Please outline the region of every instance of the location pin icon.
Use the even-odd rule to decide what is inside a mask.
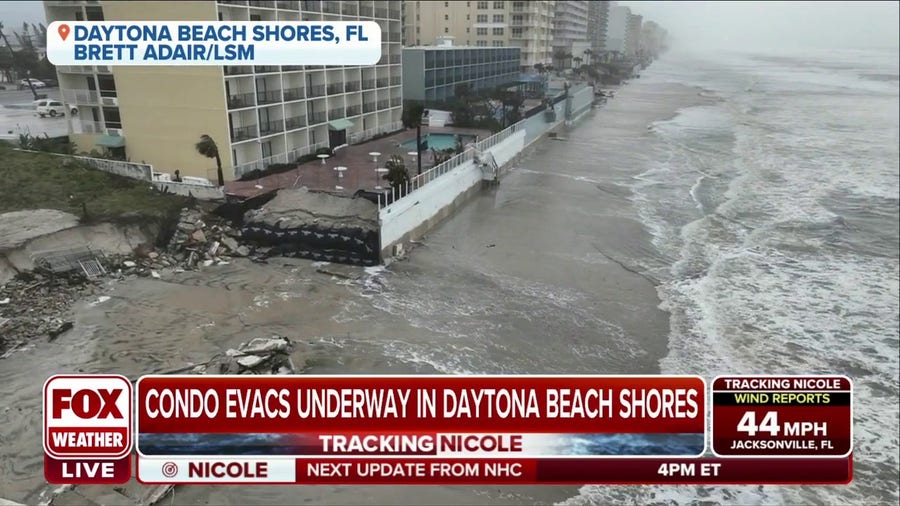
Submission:
[[[69,25],[65,24],[61,24],[58,29],[58,32],[62,39],[65,41],[70,32],[70,28]]]

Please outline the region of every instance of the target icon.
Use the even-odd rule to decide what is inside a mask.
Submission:
[[[176,476],[178,472],[178,466],[173,462],[167,462],[162,465],[161,473],[164,477],[168,478],[172,478]]]

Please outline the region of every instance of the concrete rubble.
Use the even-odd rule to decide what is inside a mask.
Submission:
[[[206,363],[168,372],[168,374],[295,374],[299,372],[295,367],[290,356],[296,346],[289,338],[277,335],[266,338],[254,338],[242,344],[236,349],[229,349],[224,353],[216,356]],[[132,506],[151,506],[173,502],[177,487],[170,485],[142,485],[132,478],[127,484],[113,486],[60,486],[50,485],[41,490],[31,503],[50,506],[73,505],[96,506],[106,504],[118,504]],[[0,506],[5,504],[0,499]]]
[[[240,242],[241,231],[214,217],[210,217],[195,209],[182,209],[175,230],[166,248],[158,249],[148,244],[142,244],[134,249],[131,254],[98,256],[108,274],[104,277],[90,279],[80,270],[58,273],[39,268],[26,272],[21,272],[0,287],[0,359],[5,358],[36,338],[63,339],[66,331],[72,328],[73,322],[67,319],[71,306],[76,301],[102,292],[105,279],[133,276],[161,279],[176,273],[217,265],[227,264],[229,258],[254,256],[258,260],[262,254]]]

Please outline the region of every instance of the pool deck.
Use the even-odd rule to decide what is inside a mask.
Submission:
[[[401,155],[411,176],[417,172],[415,157],[407,154],[415,149],[404,148],[401,143],[415,137],[415,129],[406,129],[383,138],[340,148],[333,157],[326,159],[324,165],[319,159],[299,165],[294,169],[278,174],[268,175],[257,180],[225,182],[226,195],[242,198],[249,198],[284,188],[306,187],[310,190],[348,196],[360,189],[374,191],[376,186],[387,186],[387,182],[376,176],[375,168],[383,166],[391,155]],[[422,126],[422,137],[430,133],[438,133],[474,135],[480,140],[490,136],[491,132],[486,130],[467,128]],[[433,159],[429,151],[423,151],[422,168],[423,172],[433,165]],[[335,167],[347,167],[340,178]],[[370,152],[382,153],[376,162]]]

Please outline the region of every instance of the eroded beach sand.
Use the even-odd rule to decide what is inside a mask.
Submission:
[[[667,353],[668,318],[659,306],[653,277],[643,274],[671,263],[654,249],[629,200],[631,180],[640,170],[643,154],[639,148],[651,122],[671,117],[678,109],[711,100],[696,89],[677,85],[643,84],[638,79],[619,90],[616,98],[586,118],[562,140],[544,140],[494,190],[485,190],[414,249],[409,258],[384,269],[353,269],[354,280],[322,274],[311,261],[273,258],[267,266],[241,261],[157,280],[140,278],[110,284],[103,299],[84,300],[75,310],[75,329],[53,343],[40,342],[0,362],[0,424],[4,427],[0,449],[0,497],[24,501],[44,485],[40,433],[40,385],[49,374],[67,372],[117,372],[130,377],[178,369],[199,362],[257,336],[286,335],[299,343],[294,361],[310,373],[535,373],[648,374],[659,372],[658,360]],[[578,494],[574,487],[203,487],[177,487],[172,504],[512,504],[557,502]]]

